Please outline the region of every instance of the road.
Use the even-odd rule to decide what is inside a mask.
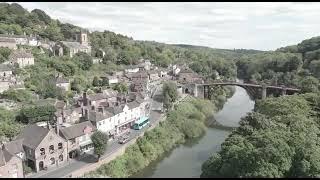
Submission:
[[[80,159],[76,160],[71,160],[67,163],[64,165],[62,165],[57,168],[46,171],[42,171],[38,173],[27,176],[25,177],[30,178],[56,178],[63,177],[78,169],[79,169],[89,164],[97,162],[95,157],[92,153],[87,154]],[[109,142],[106,153],[100,159],[104,159],[119,149],[122,145],[118,143],[117,139]],[[151,111],[149,116],[150,118],[150,123],[151,125],[155,123],[160,119],[161,115],[162,114],[157,111]],[[147,130],[147,128],[144,128],[140,130],[136,130],[130,129],[130,135],[129,140],[133,139],[134,138],[143,132]],[[150,98],[149,100],[151,104],[151,107],[155,106],[159,106],[160,103],[155,100],[155,98]],[[161,91],[162,89],[160,84],[159,87],[155,89],[154,97],[158,97],[162,92]]]

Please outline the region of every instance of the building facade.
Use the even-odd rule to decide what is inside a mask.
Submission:
[[[59,129],[55,129],[48,127],[47,128],[34,125],[29,125],[23,129],[21,133],[18,135],[17,139],[23,139],[22,145],[25,152],[26,164],[36,172],[52,168],[53,167],[57,167],[67,162],[67,141],[58,135]]]
[[[24,50],[18,50],[13,52],[12,52],[9,57],[10,64],[13,65],[18,64],[19,67],[22,68],[29,65],[33,65],[34,63],[34,58],[32,54],[33,53],[27,52]]]

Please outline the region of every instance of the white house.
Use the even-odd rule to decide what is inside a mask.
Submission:
[[[139,71],[139,67],[137,66],[130,66],[125,69],[125,73],[137,73]]]
[[[177,65],[173,65],[172,68],[173,75],[178,75],[181,70]]]
[[[31,46],[38,46],[39,44],[39,43],[36,37],[32,37],[28,38],[28,45]]]
[[[119,82],[119,81],[117,77],[115,76],[108,76],[107,78],[109,85],[114,84],[120,83]]]
[[[10,63],[11,65],[18,64],[20,68],[22,68],[29,65],[33,65],[34,63],[34,58],[32,54],[32,53],[27,52],[24,50],[19,50],[12,52],[9,57]]]
[[[140,117],[146,116],[145,103],[141,101],[137,100],[136,100],[126,104],[118,106],[105,108],[105,109],[102,108],[97,111],[91,111],[90,110],[88,119],[95,125],[97,129],[103,132],[108,133],[110,137],[114,137],[114,135],[118,135],[121,134],[131,127]]]

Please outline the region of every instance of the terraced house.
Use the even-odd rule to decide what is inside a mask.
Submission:
[[[68,158],[74,158],[82,154],[83,152],[87,152],[93,149],[93,145],[91,140],[91,136],[94,132],[96,129],[89,120],[81,123],[75,124],[71,126],[63,128],[60,131],[60,135],[66,139],[67,141],[67,146]]]

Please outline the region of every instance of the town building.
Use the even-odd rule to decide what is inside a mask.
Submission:
[[[59,136],[59,126],[55,129],[50,127],[49,124],[47,128],[38,126],[35,124],[29,125],[23,129],[21,133],[17,137],[16,139],[23,139],[22,145],[25,152],[26,164],[36,172],[40,171],[54,167],[57,167],[67,162],[67,144],[66,140]]]
[[[87,31],[82,30],[74,36],[76,41],[71,42],[67,41],[63,41],[57,42],[53,48],[53,54],[56,56],[61,56],[66,55],[70,57],[73,57],[76,53],[80,52],[84,52],[89,54],[90,56],[91,54],[91,47],[89,44],[88,36]]]
[[[124,69],[125,73],[137,73],[139,70],[139,66],[135,65],[130,65],[132,66],[128,66],[125,70]]]
[[[156,81],[160,79],[159,73],[155,70],[150,70],[152,71],[148,71],[149,78],[151,82],[154,81]]]
[[[9,60],[11,65],[19,64],[17,65],[21,68],[22,68],[29,65],[33,65],[34,63],[34,58],[32,54],[32,53],[26,51],[21,49],[22,50],[17,50],[13,52],[9,55]]]
[[[0,47],[3,47],[8,48],[14,50],[18,49],[17,48],[17,44],[15,40],[10,38],[4,37],[0,37]]]
[[[116,84],[119,83],[119,80],[117,76],[105,75],[101,76],[100,78],[103,80],[101,81],[108,82],[108,85]]]
[[[24,177],[23,168],[23,164],[22,159],[12,153],[8,150],[6,149],[2,146],[0,150],[0,178],[22,178]]]
[[[56,80],[56,86],[64,90],[65,91],[71,90],[70,89],[70,83],[69,79],[67,79],[61,76],[58,76]]]
[[[192,69],[187,68],[186,69],[182,69],[179,74],[178,77],[178,82],[182,84],[191,83],[196,83],[200,84],[204,83],[203,78],[199,75],[191,70]]]
[[[108,134],[110,138],[112,138],[116,135],[118,135],[122,134],[132,127],[135,122],[136,121],[140,118],[144,116],[146,116],[146,103],[142,100],[137,100],[128,103],[113,107],[102,108],[97,111],[90,111],[88,114],[87,119],[91,121],[93,125],[97,128],[97,130],[104,132]]]
[[[12,76],[12,66],[11,66],[7,64],[0,64],[0,77],[8,77]]]
[[[93,149],[93,145],[91,140],[91,136],[95,131],[96,129],[89,120],[81,123],[75,124],[69,127],[61,128],[60,133],[60,135],[66,139],[67,141],[67,146],[68,158],[74,158],[81,154],[85,152],[87,152]]]

